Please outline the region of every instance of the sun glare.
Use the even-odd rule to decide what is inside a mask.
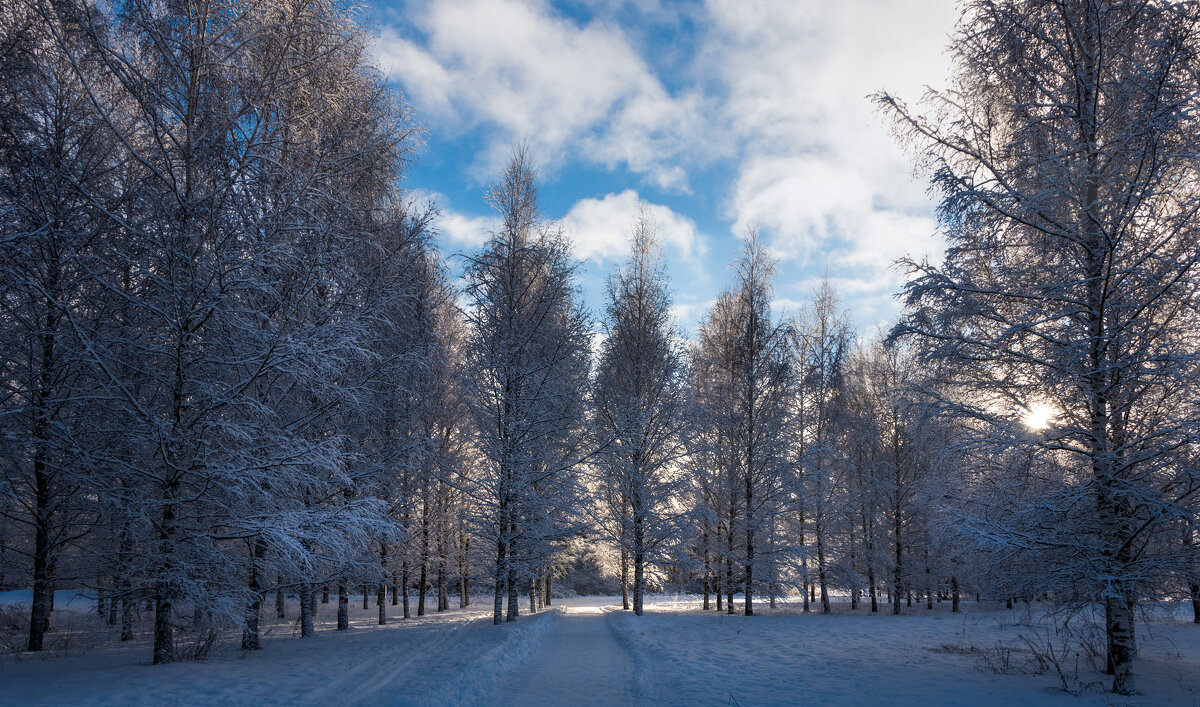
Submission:
[[[1022,419],[1023,424],[1030,429],[1035,430],[1042,430],[1048,428],[1054,421],[1057,416],[1056,410],[1050,406],[1043,403],[1034,403],[1025,409]]]

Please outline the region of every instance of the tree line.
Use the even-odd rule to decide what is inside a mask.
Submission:
[[[1197,557],[1200,305],[1196,104],[1200,90],[1196,2],[964,1],[951,86],[912,109],[888,93],[874,97],[931,177],[948,250],[939,262],[906,262],[905,314],[888,332],[856,332],[829,282],[798,313],[773,312],[774,260],[757,232],[745,233],[729,281],[690,340],[673,323],[670,282],[652,218],[631,213],[628,258],[610,272],[600,326],[583,306],[568,234],[538,208],[536,167],[519,145],[485,196],[496,220],[482,248],[464,255],[457,283],[436,247],[437,207],[410,199],[402,181],[421,139],[412,111],[372,63],[369,36],[350,7],[333,0],[184,0],[162,3],[23,0],[0,7],[0,468],[0,586],[32,587],[27,649],[44,649],[56,586],[85,587],[126,641],[149,611],[154,663],[174,661],[231,627],[253,651],[270,594],[282,619],[285,591],[299,596],[300,637],[312,636],[317,605],[336,593],[338,629],[348,629],[350,593],[375,594],[381,624],[389,598],[406,619],[435,592],[438,612],[489,591],[495,624],[550,605],[571,544],[584,537],[612,555],[626,607],[641,615],[646,591],[671,586],[701,594],[703,609],[750,614],[787,596],[826,613],[839,595],[855,610],[901,612],[967,596],[1003,601],[1041,597],[1102,605],[1114,692],[1132,693],[1137,603],[1190,597],[1200,622],[1200,564]]]

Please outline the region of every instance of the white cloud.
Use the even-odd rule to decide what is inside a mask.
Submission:
[[[496,220],[486,216],[475,216],[462,213],[451,208],[449,199],[439,192],[420,190],[411,190],[408,195],[417,201],[433,204],[440,209],[440,215],[434,224],[443,241],[457,249],[471,249],[480,247],[486,242]]]
[[[885,186],[874,182],[860,171],[812,156],[778,157],[747,157],[743,164],[732,198],[737,207],[736,232],[740,233],[751,226],[758,226],[773,236],[772,249],[782,259],[798,259],[812,268],[851,266],[859,268],[867,279],[876,279],[900,257],[936,257],[945,245],[937,234],[936,223],[927,210],[889,208],[880,204]]]
[[[776,254],[811,268],[855,268],[865,282],[893,281],[887,267],[899,256],[937,256],[943,244],[935,237],[930,201],[920,180],[913,177],[910,158],[898,147],[866,96],[883,88],[913,99],[923,94],[923,83],[941,85],[949,70],[943,51],[957,15],[952,0],[911,3],[874,0],[847,2],[765,2],[748,4],[731,0],[709,0],[708,9],[713,23],[712,38],[703,61],[720,77],[728,92],[723,114],[745,147],[726,206],[737,233],[754,224],[766,231]]]
[[[384,27],[375,49],[380,63],[439,130],[466,134],[480,147],[468,172],[478,184],[489,180],[515,140],[528,139],[536,159],[552,171],[570,162],[637,174],[647,185],[679,192],[704,183],[688,173],[717,159],[728,172],[728,193],[700,193],[699,199],[715,199],[737,235],[757,225],[781,259],[780,296],[807,298],[793,286],[816,274],[831,276],[860,320],[880,321],[896,313],[891,296],[903,279],[889,264],[901,256],[937,258],[941,250],[924,181],[911,175],[912,164],[866,96],[884,88],[915,103],[927,84],[942,86],[950,65],[944,51],[957,16],[954,0],[840,0],[699,0],[703,5],[623,0],[578,0],[596,19],[586,22],[569,19],[544,0],[408,0],[401,11],[407,28]],[[579,257],[602,262],[623,257],[639,197],[633,189],[577,201],[563,219]],[[699,275],[706,248],[694,220],[665,206],[652,206],[661,236],[673,256],[685,257]],[[448,211],[440,225],[449,242],[474,247],[483,241],[489,220]],[[708,274],[675,284],[696,301],[710,296]],[[690,28],[677,46],[661,47],[661,31],[685,20]]]
[[[619,259],[627,255],[633,223],[642,201],[636,191],[626,190],[619,193],[611,193],[599,198],[586,198],[576,202],[562,219],[563,226],[571,239],[576,257],[600,261]],[[705,252],[707,247],[698,233],[696,225],[691,219],[675,212],[667,206],[646,203],[647,214],[653,221],[661,243],[675,255],[688,261]]]
[[[477,248],[486,243],[493,220],[489,218],[468,216],[452,211],[444,211],[438,225],[442,233],[448,241],[461,247]]]
[[[671,96],[617,27],[597,22],[580,26],[559,16],[540,0],[432,0],[405,8],[422,37],[419,42],[386,27],[377,40],[376,55],[382,67],[414,98],[424,114],[443,122],[457,122],[464,130],[481,126],[493,131],[492,139],[474,167],[479,178],[493,173],[514,140],[528,139],[538,157],[553,169],[571,153],[611,169],[622,165],[664,189],[687,191],[687,174],[674,162],[688,143],[688,128],[701,113],[699,94]]]

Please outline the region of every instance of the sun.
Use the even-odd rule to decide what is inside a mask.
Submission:
[[[1028,428],[1034,430],[1042,430],[1050,427],[1058,416],[1057,411],[1052,407],[1044,403],[1033,403],[1025,409],[1022,418],[1022,423]]]

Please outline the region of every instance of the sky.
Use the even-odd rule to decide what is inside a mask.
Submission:
[[[643,202],[656,224],[671,275],[677,321],[685,333],[692,333],[709,305],[731,281],[730,267],[748,231],[756,227],[778,261],[775,287],[777,315],[803,307],[823,278],[831,279],[861,336],[886,326],[901,312],[895,296],[905,277],[893,264],[900,257],[940,259],[944,245],[938,236],[926,176],[914,172],[912,155],[899,145],[867,96],[883,89],[915,105],[928,88],[944,87],[950,67],[946,49],[958,15],[952,0],[397,0],[382,0],[371,11],[377,61],[392,85],[402,92],[425,131],[418,158],[403,186],[442,207],[438,239],[445,254],[478,250],[494,221],[483,196],[517,141],[527,142],[540,174],[540,204],[545,217],[560,221],[573,243],[586,302],[597,316],[603,312],[605,277],[626,256],[633,218]]]

